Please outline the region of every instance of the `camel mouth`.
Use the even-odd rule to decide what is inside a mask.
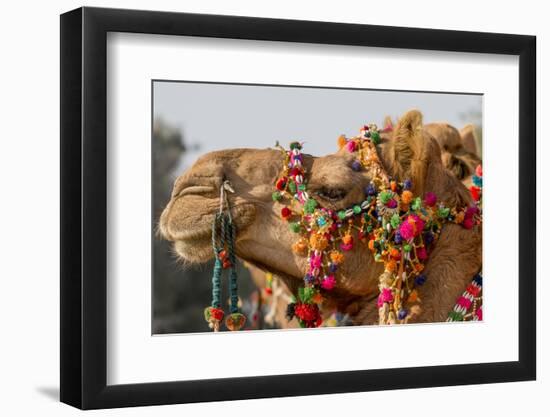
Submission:
[[[159,224],[159,234],[165,239],[173,242],[175,254],[186,263],[204,263],[213,258],[212,241],[212,224],[219,209],[217,200],[201,197],[194,194],[189,194],[183,198],[179,197],[171,201],[162,214]],[[237,243],[239,239],[238,234],[244,231],[253,221],[255,217],[255,207],[252,203],[238,202],[231,207],[231,214],[237,230]]]

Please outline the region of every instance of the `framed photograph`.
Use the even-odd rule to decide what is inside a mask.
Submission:
[[[536,295],[535,38],[531,36],[227,16],[93,8],[82,8],[61,15],[61,401],[85,409],[533,380],[536,375]]]

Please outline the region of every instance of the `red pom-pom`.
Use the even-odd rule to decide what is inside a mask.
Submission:
[[[281,211],[281,216],[285,219],[286,219],[291,216],[292,212],[288,207],[283,207]]]
[[[224,313],[222,309],[211,307],[210,310],[210,316],[214,319],[220,321],[223,319],[224,315]]]
[[[322,322],[318,306],[315,304],[300,303],[295,305],[294,310],[295,315],[303,322],[306,327],[318,327]]]
[[[465,229],[472,229],[474,225],[474,222],[472,218],[470,217],[466,218],[465,218],[462,224]]]
[[[279,191],[283,191],[286,185],[286,178],[283,177],[283,178],[278,179],[276,183],[276,187]]]
[[[474,200],[475,201],[479,201],[480,197],[480,188],[479,188],[475,186],[471,186],[470,188],[470,192],[472,197]]]

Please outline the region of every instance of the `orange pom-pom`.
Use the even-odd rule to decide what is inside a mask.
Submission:
[[[404,204],[408,204],[407,205],[411,203],[413,199],[413,193],[409,190],[404,190],[401,196],[401,200]]]
[[[395,271],[397,268],[397,264],[395,260],[393,259],[391,259],[385,263],[385,270],[388,272],[395,272]]]
[[[295,242],[292,246],[292,248],[293,252],[299,255],[303,255],[307,254],[307,248],[308,250],[307,241],[304,239],[300,239],[299,241]]]
[[[315,304],[319,304],[323,302],[323,297],[319,292],[315,294],[314,294],[312,298],[312,300]]]
[[[390,252],[390,254],[391,258],[395,259],[399,259],[401,256],[400,251],[398,249],[394,248],[392,248]]]
[[[368,244],[368,248],[372,251],[374,251],[375,247],[374,249],[374,244],[375,240],[374,239],[370,239],[372,240],[369,240]]]
[[[339,148],[343,148],[346,145],[347,141],[346,137],[344,135],[340,135],[337,140],[338,146]]]
[[[340,252],[336,251],[332,251],[330,254],[330,258],[333,264],[341,264],[344,260],[344,255]]]
[[[310,238],[310,244],[313,249],[321,251],[325,249],[328,245],[328,240],[322,235],[317,234],[313,234]]]
[[[418,294],[416,290],[413,290],[410,294],[407,301],[410,302],[415,302],[419,300]]]
[[[397,188],[397,183],[395,181],[391,181],[390,183],[390,187],[393,192],[395,192]]]
[[[351,235],[347,234],[342,237],[342,242],[347,245],[348,244],[353,243],[353,237]]]

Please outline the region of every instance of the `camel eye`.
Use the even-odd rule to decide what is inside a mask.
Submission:
[[[343,199],[347,195],[347,191],[345,189],[333,188],[328,188],[324,187],[317,191],[316,194],[323,199],[331,202],[335,202]]]

